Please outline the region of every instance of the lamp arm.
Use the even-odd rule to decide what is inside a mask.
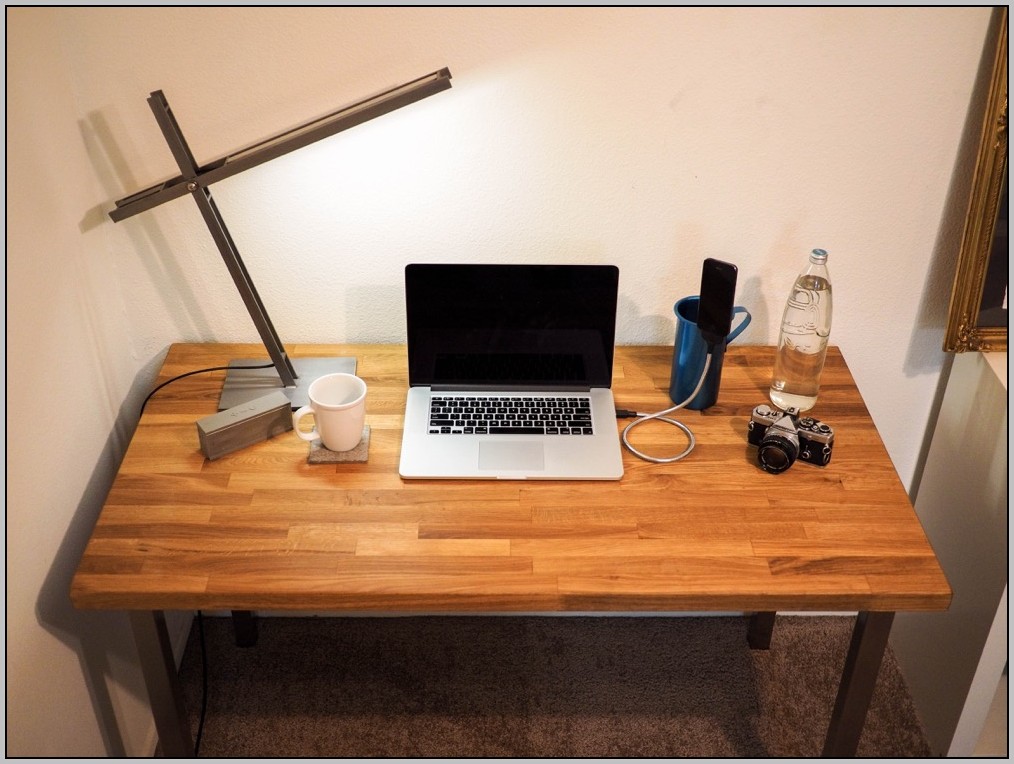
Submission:
[[[273,363],[274,372],[280,378],[283,391],[296,409],[308,402],[308,382],[326,373],[355,373],[356,360],[350,357],[289,359],[208,187],[213,183],[451,87],[449,70],[445,68],[369,98],[244,149],[203,167],[198,166],[164,94],[160,91],[152,92],[147,102],[182,173],[177,177],[118,200],[109,218],[117,222],[190,193],[193,197]],[[230,364],[219,403],[220,410],[244,403],[278,387],[279,383],[268,368]],[[300,381],[297,369],[301,369],[304,378]],[[253,370],[265,368],[265,375]]]
[[[252,280],[208,188],[204,185],[199,177],[199,169],[165,96],[161,91],[155,91],[148,100],[149,105],[168,145],[179,167],[187,189],[195,200],[207,227],[217,247],[270,356],[284,388],[295,387],[297,376],[254,285]]]
[[[221,215],[208,189],[193,183],[191,192],[231,276],[258,331],[284,387],[295,387],[298,376],[271,321]]]

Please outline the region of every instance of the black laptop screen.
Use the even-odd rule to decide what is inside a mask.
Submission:
[[[409,376],[411,385],[511,389],[610,387],[612,372],[619,272],[615,266],[583,265],[468,265],[412,264],[405,267]]]

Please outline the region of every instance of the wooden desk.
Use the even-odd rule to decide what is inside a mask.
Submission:
[[[76,607],[129,610],[163,750],[168,756],[192,754],[193,748],[165,626],[164,609],[275,610],[356,612],[737,611],[751,612],[750,646],[766,647],[777,611],[860,611],[825,745],[825,755],[854,755],[895,611],[946,611],[952,593],[839,350],[829,350],[815,416],[835,428],[832,463],[822,468],[800,462],[779,476],[758,469],[755,450],[747,446],[746,429],[753,406],[765,402],[774,351],[763,347],[729,347],[718,404],[703,412],[679,412],[698,440],[689,458],[669,466],[646,463],[625,452],[625,476],[620,482],[402,481],[397,472],[406,388],[404,346],[295,346],[290,355],[354,355],[369,388],[366,419],[372,430],[368,464],[309,465],[306,444],[289,433],[211,462],[201,456],[194,421],[216,411],[222,373],[186,377],[155,394],[138,426],[72,582],[71,596]],[[667,408],[672,347],[618,347],[613,381],[617,406],[642,412]],[[264,353],[257,345],[173,345],[158,380]],[[631,437],[635,447],[664,456],[683,450],[682,433],[663,423],[649,423]]]

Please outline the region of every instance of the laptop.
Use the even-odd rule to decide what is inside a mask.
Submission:
[[[405,270],[409,383],[399,473],[407,479],[511,479],[618,480],[624,473],[611,385],[618,290],[618,268],[607,265],[409,264]]]

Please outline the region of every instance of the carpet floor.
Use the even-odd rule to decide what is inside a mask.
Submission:
[[[746,617],[543,617],[415,616],[392,618],[260,618],[257,646],[236,648],[229,618],[204,618],[209,683],[207,711],[199,754],[208,757],[813,757],[820,755],[854,619],[834,616],[778,617],[770,651],[750,651],[746,644]],[[888,648],[858,751],[863,758],[929,757],[930,751],[894,657]],[[180,670],[193,731],[197,735],[202,688],[201,648],[196,622]]]

